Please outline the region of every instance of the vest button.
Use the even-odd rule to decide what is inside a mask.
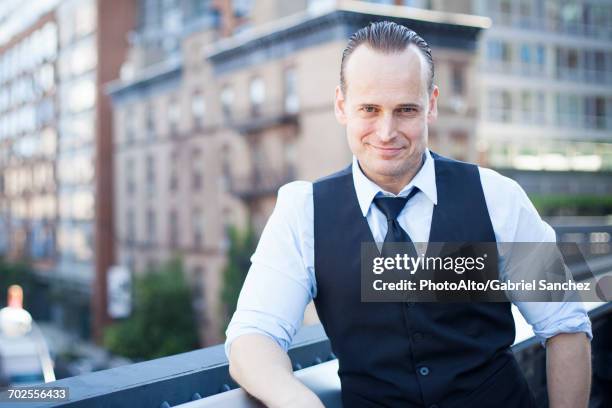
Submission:
[[[434,404],[432,405],[430,405],[429,408],[438,408],[438,405]]]
[[[418,332],[417,332],[413,334],[413,340],[415,341],[419,341],[423,340],[424,336],[422,333]]]
[[[424,366],[423,366],[419,368],[419,374],[423,376],[427,376],[428,375],[430,371],[428,367]]]
[[[405,304],[407,308],[410,308],[414,306],[414,302],[406,302]]]

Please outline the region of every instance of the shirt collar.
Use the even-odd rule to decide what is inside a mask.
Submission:
[[[437,193],[434,161],[428,149],[425,150],[425,161],[421,168],[413,178],[400,192],[397,196],[406,196],[411,191],[412,187],[418,187],[433,204],[437,206]],[[376,195],[380,193],[387,196],[396,196],[392,193],[386,191],[365,176],[361,169],[355,156],[353,156],[352,171],[355,190],[357,194],[358,201],[364,217],[366,217],[372,202]]]

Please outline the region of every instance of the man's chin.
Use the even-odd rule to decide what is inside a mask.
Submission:
[[[396,177],[401,176],[407,171],[402,164],[394,161],[390,162],[377,163],[372,169],[374,173],[379,176],[386,177]]]

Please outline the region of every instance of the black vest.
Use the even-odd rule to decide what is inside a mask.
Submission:
[[[373,242],[373,237],[366,219],[361,212],[354,187],[351,166],[344,170],[315,182],[313,186],[314,214],[314,248],[317,295],[314,300],[318,314],[338,360],[344,407],[494,407],[529,407],[533,402],[531,393],[510,349],[515,337],[514,323],[509,303],[400,303],[365,303],[360,301],[360,247],[362,242]],[[478,168],[474,165],[451,160],[432,153],[434,159],[438,202],[434,208],[429,242],[496,242],[481,185]]]

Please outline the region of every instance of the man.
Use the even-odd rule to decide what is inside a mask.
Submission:
[[[428,126],[436,119],[438,90],[433,81],[434,68],[430,49],[424,40],[411,30],[392,22],[377,22],[353,34],[342,56],[340,84],[336,89],[335,112],[338,121],[346,127],[347,140],[354,157],[351,167],[314,183],[294,182],[280,188],[276,207],[263,232],[227,333],[226,351],[230,362],[230,374],[244,389],[270,407],[322,407],[320,400],[294,377],[286,351],[300,325],[305,306],[314,298],[316,309],[338,359],[344,407],[486,407],[534,407],[533,397],[509,348],[514,340],[514,326],[509,303],[367,303],[360,300],[360,243],[390,241],[389,237],[400,236],[402,241],[427,242],[555,242],[554,232],[539,216],[518,184],[492,171],[441,157],[427,150]],[[590,321],[581,303],[515,303],[546,346],[549,399],[552,407],[586,407],[590,385]],[[390,214],[385,202],[400,203],[399,213]]]

